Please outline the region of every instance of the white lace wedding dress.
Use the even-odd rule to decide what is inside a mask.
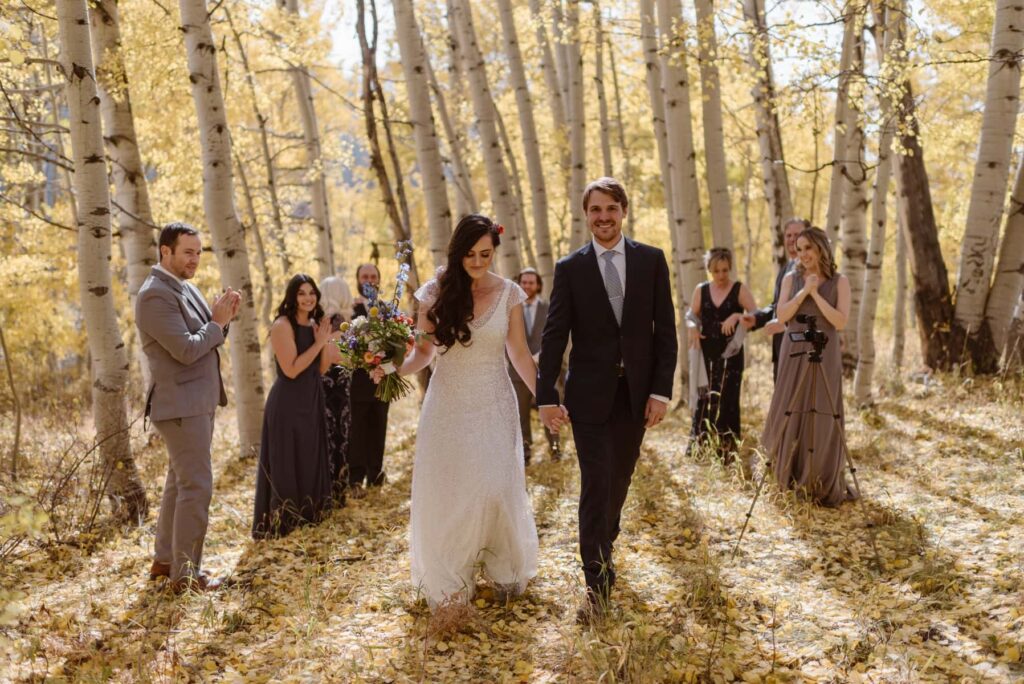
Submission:
[[[448,600],[470,600],[475,590],[476,571],[481,568],[491,581],[507,590],[522,592],[537,570],[538,537],[527,493],[518,410],[504,352],[510,314],[514,306],[526,300],[525,292],[512,281],[504,280],[502,289],[485,312],[470,323],[471,346],[457,344],[443,353],[438,349],[437,361],[422,408],[416,440],[411,497],[410,543],[412,583],[432,608]],[[428,307],[437,299],[438,283],[433,279],[414,293],[417,299]]]

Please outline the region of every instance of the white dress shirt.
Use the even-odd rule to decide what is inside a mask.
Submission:
[[[154,266],[154,269],[159,271],[164,274],[170,277],[176,282],[180,285],[184,286],[182,279],[163,267],[159,263]]]
[[[602,246],[594,239],[592,239],[592,244],[594,248],[602,278],[602,282],[604,281],[605,269],[607,266],[607,260],[603,258],[603,254],[610,251],[616,254],[610,259],[617,271],[622,285],[623,297],[625,297],[627,283],[626,280],[626,267],[625,244],[624,238],[620,234],[620,239],[617,244],[610,248],[606,248]]]

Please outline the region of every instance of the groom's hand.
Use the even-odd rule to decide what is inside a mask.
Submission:
[[[667,404],[664,402],[652,397],[648,399],[645,412],[645,428],[648,429],[652,428],[659,424],[665,417],[667,410]]]
[[[564,423],[568,418],[568,413],[564,406],[544,406],[539,409],[540,418],[545,427],[553,434],[557,434]]]

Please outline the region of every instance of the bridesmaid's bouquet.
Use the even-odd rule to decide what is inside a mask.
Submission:
[[[340,328],[341,335],[337,343],[343,359],[342,364],[351,369],[363,369],[369,373],[379,367],[387,373],[376,388],[375,397],[386,402],[392,402],[406,395],[414,386],[396,372],[403,362],[409,345],[415,342],[414,319],[399,309],[399,303],[404,293],[410,270],[409,260],[412,253],[412,241],[398,242],[396,256],[399,266],[393,298],[389,301],[381,299],[378,290],[370,288],[366,293],[368,315],[356,317],[349,323],[343,323]]]

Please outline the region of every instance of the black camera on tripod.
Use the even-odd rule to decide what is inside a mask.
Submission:
[[[830,339],[827,334],[817,328],[817,316],[809,314],[797,314],[795,318],[797,322],[807,324],[806,330],[797,332],[789,332],[789,337],[792,342],[804,342],[809,343],[813,346],[812,360],[820,359],[821,354]]]

